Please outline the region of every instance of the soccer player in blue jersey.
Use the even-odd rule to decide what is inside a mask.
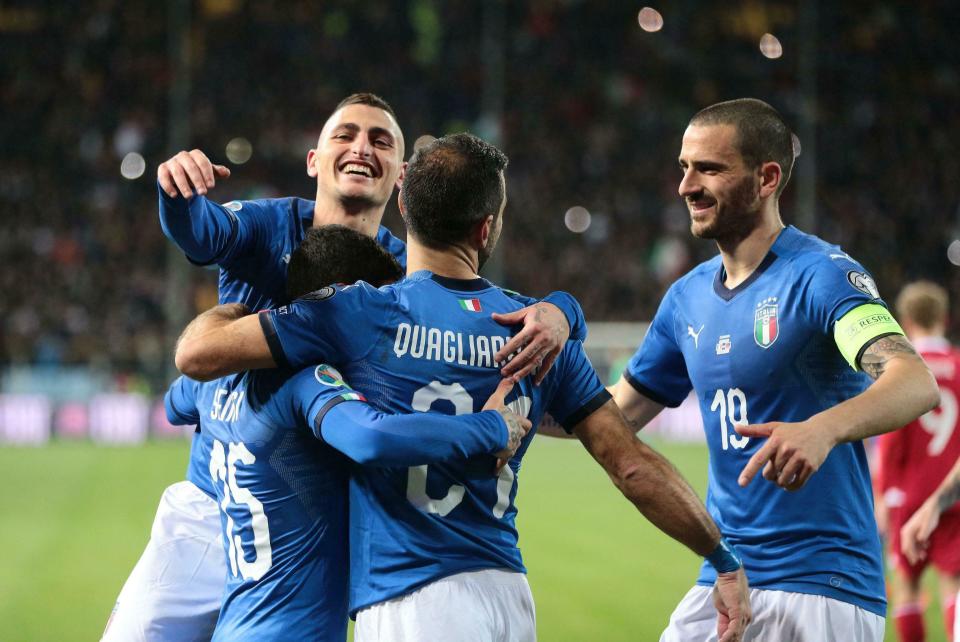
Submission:
[[[254,310],[267,309],[283,301],[289,259],[310,227],[337,223],[374,237],[403,263],[406,245],[380,225],[385,206],[403,174],[404,140],[392,108],[382,98],[364,92],[344,98],[324,125],[316,147],[306,154],[307,174],[316,179],[316,200],[289,198],[234,201],[222,206],[206,197],[218,180],[230,176],[227,167],[213,164],[200,150],[182,151],[158,167],[161,226],[168,237],[181,248],[192,263],[220,267],[219,297],[220,303],[242,303]],[[220,546],[219,513],[207,469],[211,444],[198,430],[194,438],[185,482],[174,484],[164,492],[146,550],[121,590],[104,640],[187,640],[208,638],[220,607],[224,570]],[[571,296],[555,292],[536,305],[507,318],[507,322],[523,321],[524,329],[517,337],[529,344],[519,359],[531,368],[538,358],[546,357],[545,366],[559,351],[571,328],[576,337],[585,330],[581,312]]]
[[[665,406],[675,407],[693,390],[699,399],[710,455],[707,506],[722,532],[741,555],[750,582],[754,619],[745,639],[808,642],[831,640],[879,642],[884,633],[885,597],[882,565],[863,439],[902,426],[935,406],[938,394],[935,381],[886,308],[868,271],[839,248],[782,223],[777,203],[795,162],[793,136],[778,112],[761,100],[741,99],[710,106],[694,116],[684,134],[679,160],[683,176],[678,190],[688,206],[694,236],[716,241],[720,255],[694,268],[670,287],[641,345],[613,392],[628,420],[640,429]],[[695,586],[676,609],[661,641],[708,640],[716,613],[709,597],[714,571],[705,565]]]
[[[510,338],[508,330],[490,319],[489,312],[511,312],[530,300],[501,289],[476,274],[498,240],[506,200],[503,172],[507,158],[497,149],[472,136],[459,134],[440,138],[418,151],[408,168],[399,203],[408,229],[408,277],[396,285],[378,289],[362,284],[329,290],[281,309],[233,320],[218,307],[199,316],[177,348],[177,363],[182,372],[204,380],[250,367],[297,367],[324,354],[377,407],[390,413],[435,410],[455,414],[472,413],[499,382],[501,363],[494,357]],[[535,639],[534,607],[518,545],[515,502],[522,459],[532,434],[502,469],[485,457],[414,467],[360,467],[351,475],[351,610],[357,614],[356,640],[526,641]],[[720,612],[716,625],[723,641],[738,640],[750,616],[745,580],[734,553],[721,539],[701,502],[672,467],[633,435],[587,360],[581,342],[568,342],[539,387],[528,377],[519,381],[511,405],[537,425],[545,411],[578,436],[623,493],[657,526],[709,560],[718,572],[714,595]]]
[[[297,371],[284,369],[249,371],[203,384],[183,377],[174,382],[165,399],[168,416],[173,424],[195,425],[203,418],[203,432],[213,445],[207,468],[222,514],[223,544],[227,562],[226,591],[212,640],[311,640],[335,642],[346,639],[348,551],[347,483],[349,463],[339,452],[364,465],[419,466],[478,455],[513,456],[531,423],[505,408],[504,397],[513,384],[505,379],[485,405],[484,412],[457,417],[435,413],[388,416],[371,409],[331,366],[321,365]],[[294,297],[335,281],[352,281],[362,275],[377,283],[396,280],[403,273],[394,259],[369,238],[339,225],[312,229],[291,262],[288,290]]]

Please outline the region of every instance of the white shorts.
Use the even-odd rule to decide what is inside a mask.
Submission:
[[[821,596],[773,590],[749,589],[753,616],[743,638],[743,642],[882,642],[884,636],[885,618],[852,604]],[[660,642],[717,642],[717,613],[713,605],[712,588],[697,585],[692,588],[674,610],[667,628],[660,638]]]
[[[413,592],[363,609],[357,615],[354,636],[354,642],[420,642],[433,641],[454,642],[534,642],[536,638],[536,625],[533,598],[525,574],[501,569],[487,569],[453,575],[428,584]]]
[[[167,488],[162,495],[146,549],[123,586],[102,638],[104,642],[175,642],[209,640],[216,624],[223,596],[227,572],[218,504],[190,482],[182,481]]]

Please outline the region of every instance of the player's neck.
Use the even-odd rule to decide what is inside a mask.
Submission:
[[[763,216],[760,223],[747,237],[731,242],[717,241],[720,251],[726,277],[724,283],[727,288],[735,288],[746,280],[762,262],[784,227],[777,210]]]
[[[426,270],[441,276],[457,279],[471,279],[478,278],[478,260],[476,252],[459,245],[448,246],[441,250],[428,247],[418,242],[412,235],[408,233],[407,248],[407,275],[422,270]]]
[[[312,224],[315,227],[336,224],[345,226],[368,236],[375,238],[378,232],[385,206],[376,206],[365,203],[351,203],[336,199],[326,198],[318,192],[316,199]]]

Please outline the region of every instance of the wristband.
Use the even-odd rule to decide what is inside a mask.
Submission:
[[[704,558],[713,566],[717,573],[727,573],[736,571],[742,568],[742,562],[731,545],[722,537],[715,550]]]

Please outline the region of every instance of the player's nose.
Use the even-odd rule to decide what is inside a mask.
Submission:
[[[678,187],[678,192],[680,196],[685,197],[698,193],[702,188],[695,179],[692,171],[689,170],[685,171],[682,179]]]
[[[369,157],[372,153],[373,147],[367,136],[359,135],[354,138],[351,147],[351,152],[360,157]]]

